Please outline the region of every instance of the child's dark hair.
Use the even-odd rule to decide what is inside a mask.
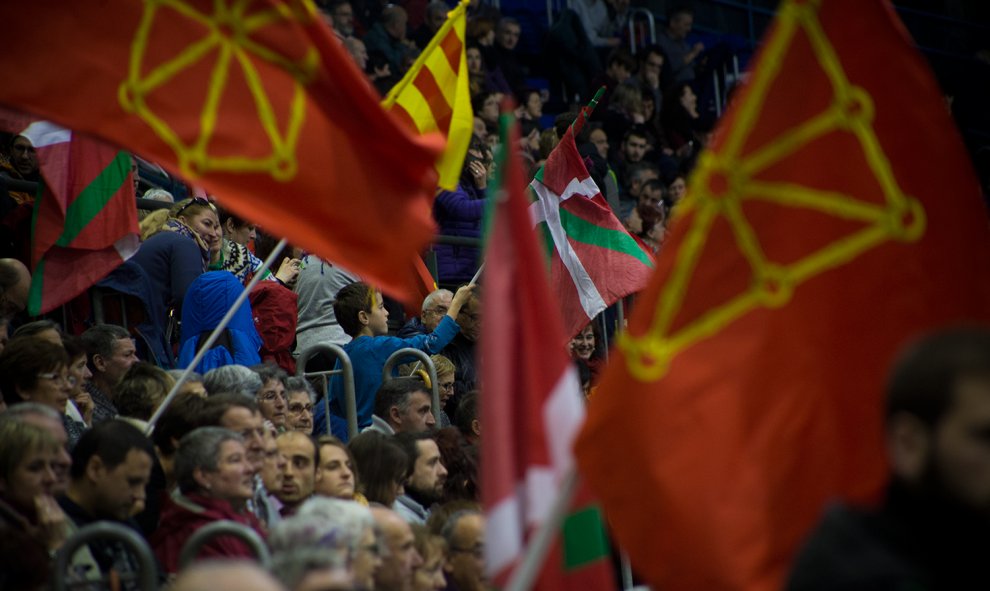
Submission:
[[[376,290],[364,282],[354,282],[340,289],[337,294],[333,307],[335,316],[337,321],[346,334],[354,338],[363,328],[358,316],[359,312],[363,311],[370,314],[376,302]]]

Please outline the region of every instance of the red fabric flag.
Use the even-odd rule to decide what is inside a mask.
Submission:
[[[130,155],[50,123],[38,121],[19,132],[35,146],[44,183],[43,191],[36,200],[33,219],[31,256],[32,278],[28,310],[31,315],[46,313],[72,299],[103,278],[138,250],[139,238]]]
[[[532,229],[519,157],[502,152],[500,189],[494,191],[496,202],[484,273],[483,326],[482,337],[482,420],[486,428],[482,446],[482,498],[487,514],[486,549],[489,571],[496,585],[504,585],[520,558],[529,532],[546,518],[563,475],[572,465],[571,445],[585,413],[577,373],[566,352],[561,317],[548,287],[545,260]],[[515,146],[519,134],[514,124],[509,136],[507,116],[502,117],[503,146]],[[556,581],[544,580],[541,589],[558,588],[561,571],[544,573]]]
[[[882,408],[886,371],[896,351],[918,334],[950,323],[990,321],[990,239],[978,185],[934,78],[887,3],[879,0],[784,1],[763,45],[750,79],[720,123],[711,151],[703,155],[677,216],[674,237],[661,254],[656,275],[642,295],[595,397],[576,449],[578,461],[637,571],[660,589],[779,589],[796,549],[829,500],[877,501],[886,479]]]
[[[440,136],[415,137],[378,105],[380,100],[308,0],[258,0],[250,3],[230,0],[107,0],[96,9],[87,3],[42,0],[28,4],[0,3],[0,20],[6,24],[5,42],[18,49],[17,58],[0,61],[0,76],[19,81],[0,88],[0,102],[31,111],[80,131],[85,131],[130,149],[214,193],[235,213],[327,260],[338,261],[398,296],[409,297],[414,276],[408,267],[408,252],[420,252],[432,235],[431,204],[436,183],[435,160],[443,141]]]

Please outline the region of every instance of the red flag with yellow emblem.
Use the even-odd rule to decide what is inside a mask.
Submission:
[[[443,141],[439,135],[416,137],[382,109],[377,94],[349,58],[309,0],[108,0],[96,6],[89,3],[41,0],[27,4],[0,3],[0,22],[5,22],[5,43],[18,48],[16,58],[0,60],[0,76],[11,82],[0,88],[0,102],[27,110],[71,128],[95,135],[133,151],[217,195],[234,213],[328,260],[338,261],[396,295],[410,295],[416,278],[408,266],[408,252],[419,252],[432,236],[431,206],[437,178],[434,163]]]
[[[879,0],[783,1],[748,82],[719,125],[711,151],[702,156],[652,282],[640,298],[596,396],[590,402],[587,422],[577,442],[578,462],[638,572],[661,589],[778,589],[797,548],[829,500],[876,501],[886,480],[882,411],[885,373],[894,353],[910,338],[944,324],[990,321],[990,240],[978,184],[933,77],[887,2]]]

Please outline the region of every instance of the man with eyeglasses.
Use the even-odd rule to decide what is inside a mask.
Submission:
[[[243,436],[248,461],[254,473],[254,496],[248,503],[248,510],[269,527],[278,521],[279,514],[272,502],[262,479],[261,472],[266,459],[265,442],[266,430],[264,420],[254,400],[240,394],[226,393],[214,395],[208,398],[201,415],[203,419],[200,426],[220,426]]]
[[[313,409],[316,396],[312,387],[306,379],[294,376],[286,379],[285,394],[287,405],[287,411],[285,425],[287,431],[297,431],[309,435],[313,435]]]
[[[442,530],[442,534],[448,545],[448,555],[445,570],[447,575],[449,591],[484,591],[488,589],[488,583],[485,571],[484,540],[485,536],[485,517],[478,511],[468,510],[457,512],[450,516]]]
[[[446,289],[439,289],[429,294],[423,300],[420,317],[413,317],[399,330],[396,336],[400,338],[408,338],[420,334],[428,334],[435,330],[440,321],[447,313],[453,297],[453,293]]]

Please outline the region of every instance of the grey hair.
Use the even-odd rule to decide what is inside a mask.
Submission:
[[[375,522],[369,508],[354,501],[318,496],[313,496],[300,507],[296,516],[307,521],[312,524],[319,524],[323,527],[324,535],[328,535],[333,532],[337,546],[345,548],[352,554],[358,550],[364,532],[369,528],[375,529]],[[274,548],[274,543],[270,538],[270,542]]]
[[[287,379],[285,383],[286,396],[292,392],[304,391],[308,394],[310,402],[315,404],[316,400],[316,393],[312,386],[307,379],[296,376],[292,376]]]
[[[49,406],[34,402],[24,402],[10,406],[4,413],[0,414],[0,423],[7,420],[14,421],[21,421],[25,416],[32,415],[40,415],[44,417],[61,423],[62,419],[59,413]]]
[[[204,381],[203,375],[193,371],[189,375],[184,383],[203,383]],[[181,369],[171,369],[165,371],[177,382],[182,375],[184,374],[185,370]]]
[[[345,571],[349,569],[353,553],[351,545],[347,543],[347,532],[336,523],[328,519],[318,518],[300,513],[276,523],[267,540],[272,551],[272,573],[289,589],[295,588],[302,579],[312,570],[330,568]]]
[[[453,294],[450,290],[444,289],[439,289],[432,292],[425,297],[422,304],[421,311],[425,311],[431,307],[440,296],[444,295],[448,295],[453,298]]]
[[[454,547],[455,546],[453,538],[458,522],[463,518],[474,515],[483,515],[480,511],[472,509],[468,509],[464,510],[458,511],[450,515],[444,524],[441,530],[441,535],[450,547]]]
[[[233,364],[215,368],[206,373],[202,380],[209,396],[224,393],[232,393],[246,395],[253,399],[263,385],[262,379],[256,372],[245,366]]]
[[[244,439],[241,435],[221,427],[201,427],[192,431],[181,438],[175,456],[175,474],[179,488],[182,493],[194,492],[200,487],[194,477],[194,472],[198,468],[208,472],[215,472],[218,468],[220,446],[225,442],[232,440],[243,443]]]

